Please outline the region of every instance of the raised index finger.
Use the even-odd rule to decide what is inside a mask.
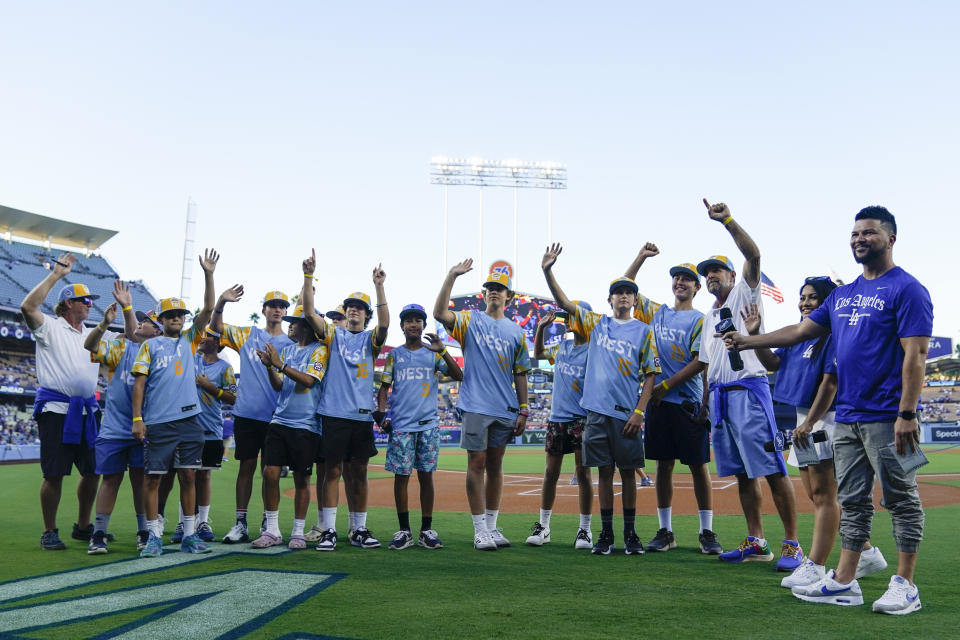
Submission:
[[[708,212],[711,208],[711,206],[709,203],[706,198],[703,198],[703,202],[708,210]]]

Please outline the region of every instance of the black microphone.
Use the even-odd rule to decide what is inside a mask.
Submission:
[[[732,312],[729,308],[724,307],[720,309],[720,323],[716,325],[715,329],[717,333],[724,334],[734,332],[737,330],[733,323]],[[727,351],[731,367],[733,371],[740,371],[745,367],[738,351],[734,350]]]
[[[777,439],[773,441],[768,441],[764,443],[764,450],[768,452],[773,452],[779,449],[786,451],[791,447],[791,441],[786,441],[779,431],[777,434]],[[818,443],[826,441],[827,437],[826,431],[820,430],[810,434],[810,440],[815,443]],[[776,447],[779,443],[780,447]]]

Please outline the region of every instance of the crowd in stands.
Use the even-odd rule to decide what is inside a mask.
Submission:
[[[39,444],[39,437],[36,422],[32,419],[31,410],[14,405],[0,404],[0,441],[0,445],[20,445]]]
[[[960,387],[923,387],[921,394],[921,403],[919,409],[920,418],[921,422],[936,423],[960,421]]]
[[[34,389],[36,385],[36,360],[32,355],[8,352],[0,352],[0,385],[17,386],[26,389]]]

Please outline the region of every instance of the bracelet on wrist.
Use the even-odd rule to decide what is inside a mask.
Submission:
[[[374,306],[377,308],[388,306],[388,304],[386,303],[378,303]]]
[[[644,411],[635,408],[633,411],[633,413],[641,416],[644,416]]]
[[[526,403],[522,403],[518,405],[520,406],[518,407],[523,408],[528,408],[528,404]]]
[[[311,273],[304,273],[304,277],[307,278],[313,278],[315,274]]]
[[[138,421],[142,422],[142,417],[140,416],[136,416],[132,418],[132,422],[138,422]]]
[[[218,389],[216,394],[216,398],[221,398],[223,394],[223,389]]]
[[[132,305],[127,305],[122,307],[121,306],[121,310],[125,312],[131,310],[132,310]]]
[[[729,225],[733,220],[732,216],[729,216],[723,220],[722,223],[725,227]]]
[[[660,383],[664,390],[669,390],[670,388],[670,386],[668,385],[666,380],[665,380]]]

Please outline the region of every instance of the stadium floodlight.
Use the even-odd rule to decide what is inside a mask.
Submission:
[[[500,161],[483,159],[478,157],[460,158],[437,156],[430,159],[430,183],[444,186],[443,195],[443,273],[448,269],[448,186],[474,186],[480,188],[480,203],[478,243],[478,261],[481,267],[480,273],[483,278],[483,187],[505,187],[514,189],[514,239],[513,280],[516,289],[516,271],[518,267],[518,194],[520,188],[547,189],[547,243],[552,242],[552,190],[567,189],[567,164],[547,161],[539,162],[522,161],[514,158]]]

